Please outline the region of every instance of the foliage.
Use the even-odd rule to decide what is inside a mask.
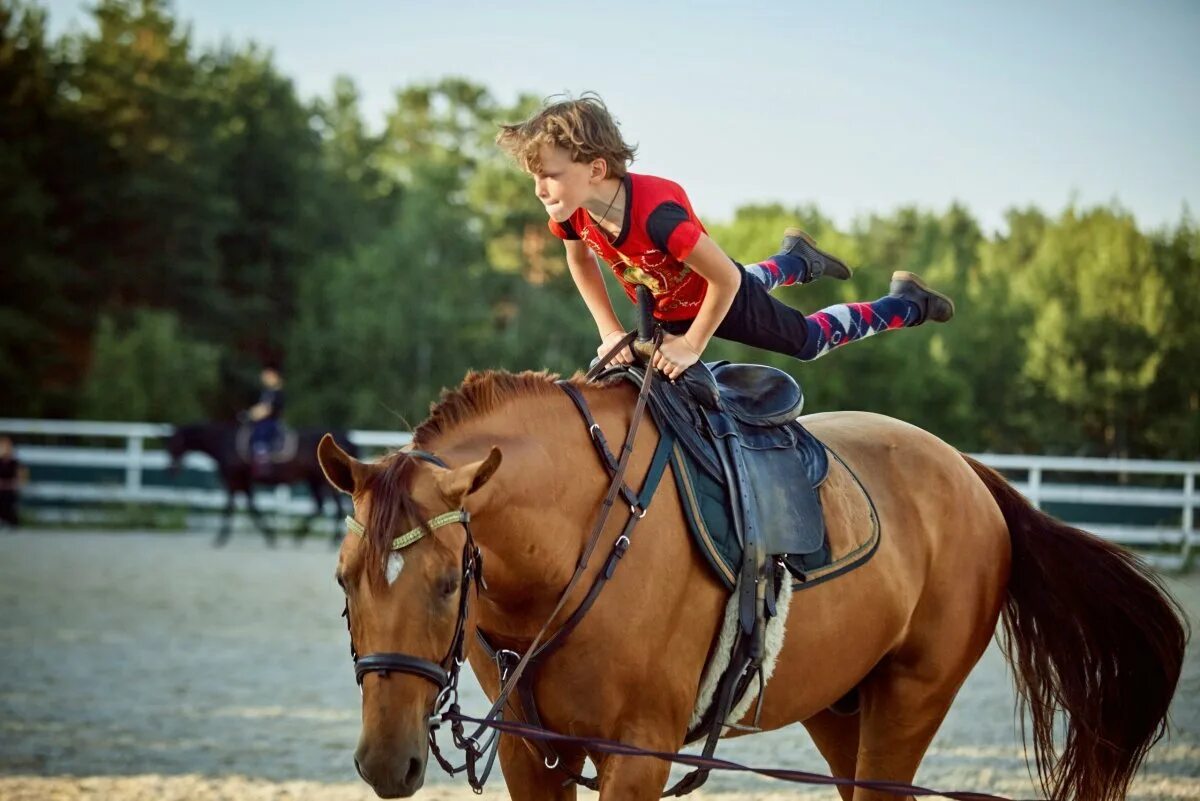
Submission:
[[[82,388],[82,410],[85,416],[94,419],[142,421],[147,420],[183,423],[203,418],[217,385],[219,352],[214,346],[189,340],[181,336],[178,321],[172,313],[140,310],[135,312],[130,326],[120,328],[111,317],[102,316],[97,331],[92,363]]]
[[[253,399],[259,365],[281,361],[287,374],[290,420],[313,425],[406,428],[419,421],[442,387],[455,385],[470,367],[543,368],[570,374],[590,360],[598,338],[526,177],[492,143],[498,122],[524,118],[540,103],[532,94],[502,105],[483,86],[455,77],[400,87],[381,126],[367,123],[354,82],[338,77],[325,97],[304,99],[256,43],[200,50],[164,0],[99,0],[91,28],[49,40],[43,10],[23,0],[0,0],[0,385],[0,415],[172,420],[230,416]],[[862,409],[897,416],[929,429],[961,449],[1196,458],[1200,443],[1200,319],[1200,234],[1187,212],[1173,229],[1146,231],[1119,205],[1067,209],[1055,216],[1036,209],[1012,209],[1002,232],[986,236],[967,209],[899,209],[862,218],[843,231],[814,208],[754,203],[709,231],[732,258],[749,263],[773,254],[784,228],[799,224],[857,268],[854,280],[783,289],[777,296],[804,311],[885,294],[892,270],[914,270],[957,300],[955,322],[884,335],[808,364],[723,342],[705,356],[766,362],[788,369],[805,384],[809,410]],[[627,321],[634,316],[609,279],[615,305]]]

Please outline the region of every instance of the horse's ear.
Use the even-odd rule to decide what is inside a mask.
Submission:
[[[317,450],[318,462],[326,478],[330,484],[344,493],[353,494],[357,487],[357,480],[362,471],[363,465],[344,451],[328,432],[320,440]]]
[[[487,483],[501,463],[501,451],[494,445],[485,459],[458,468],[437,472],[437,485],[443,496],[453,505],[462,505],[466,496],[475,492]]]

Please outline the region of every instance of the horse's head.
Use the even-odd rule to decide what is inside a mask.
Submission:
[[[483,502],[481,490],[500,464],[500,451],[495,448],[482,460],[456,468],[440,467],[437,458],[398,453],[378,463],[363,463],[346,454],[328,434],[319,442],[318,461],[331,485],[353,496],[355,513],[340,552],[336,576],[345,593],[347,621],[363,699],[363,727],[354,760],[359,773],[381,797],[407,797],[422,786],[428,754],[428,726],[438,695],[459,669],[454,657],[462,655],[462,643],[475,633],[470,611],[477,593],[475,551],[463,510]]]

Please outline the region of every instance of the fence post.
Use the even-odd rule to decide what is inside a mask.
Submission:
[[[142,437],[138,435],[128,435],[126,448],[127,456],[125,489],[131,500],[140,492],[142,485],[142,459],[144,442]]]
[[[1029,501],[1037,509],[1041,510],[1041,467],[1037,465],[1031,465],[1029,469],[1029,478],[1028,482],[1029,490]]]
[[[1182,519],[1183,537],[1182,568],[1185,572],[1191,568],[1192,547],[1193,541],[1196,536],[1194,529],[1194,507],[1196,503],[1195,486],[1196,472],[1189,470],[1184,476],[1184,491]]]

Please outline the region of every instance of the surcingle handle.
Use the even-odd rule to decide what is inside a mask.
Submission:
[[[653,314],[655,305],[655,301],[649,287],[639,284],[636,290],[638,302],[638,342],[649,343],[653,337],[654,329],[654,319]]]
[[[653,314],[655,305],[655,300],[648,286],[638,284],[637,288],[638,308],[638,337],[632,348],[645,359],[649,359],[653,352],[656,326]]]

